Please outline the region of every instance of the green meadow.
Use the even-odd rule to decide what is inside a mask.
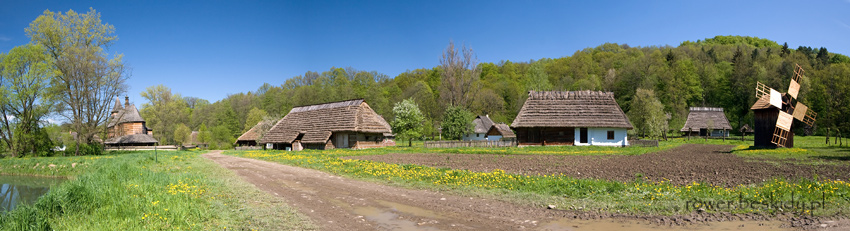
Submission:
[[[0,173],[13,174],[66,177],[71,179],[53,188],[33,204],[20,207],[0,216],[0,230],[114,230],[118,227],[123,230],[270,230],[315,229],[308,219],[298,214],[279,199],[262,192],[240,179],[231,172],[200,156],[200,152],[161,152],[136,152],[112,153],[102,156],[25,158],[10,158],[0,159]]]

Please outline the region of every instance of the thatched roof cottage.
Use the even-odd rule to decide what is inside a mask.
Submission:
[[[473,120],[474,128],[471,134],[467,134],[463,135],[462,140],[468,141],[485,140],[495,141],[496,140],[501,140],[502,138],[511,139],[517,138],[516,137],[512,130],[506,124],[502,123],[496,123],[491,120],[488,115],[479,115]]]
[[[153,131],[146,127],[146,123],[134,105],[129,103],[129,97],[125,97],[123,108],[117,96],[107,127],[107,139],[103,143],[108,146],[151,146],[159,142],[151,136]]]
[[[628,146],[627,131],[633,127],[625,114],[616,102],[612,92],[586,91],[529,91],[529,96],[511,126],[516,131],[517,141],[520,146],[531,145],[579,145]]]
[[[488,115],[479,115],[473,120],[474,128],[471,134],[463,134],[462,140],[468,141],[471,140],[487,140],[487,133],[490,129],[495,123],[490,119]]]
[[[270,144],[271,148],[286,150],[299,150],[303,148],[316,149],[351,148],[357,149],[395,145],[390,125],[380,115],[373,111],[363,99],[352,100],[296,107],[274,125],[259,142],[263,144]]]
[[[680,131],[687,136],[689,131],[691,136],[711,136],[716,137],[729,136],[729,132],[732,128],[724,113],[724,108],[706,107],[690,107],[690,111],[684,126]]]

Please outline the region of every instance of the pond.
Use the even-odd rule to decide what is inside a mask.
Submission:
[[[17,206],[24,204],[32,204],[41,196],[48,192],[50,188],[59,184],[66,180],[65,178],[44,177],[24,176],[18,176],[0,175],[0,214],[10,211]]]

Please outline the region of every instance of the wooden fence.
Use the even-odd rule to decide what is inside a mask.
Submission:
[[[115,146],[105,147],[105,150],[117,150],[132,151],[153,150],[169,150],[171,151],[178,150],[178,147],[174,145],[164,145],[160,146]]]
[[[517,141],[424,141],[424,148],[446,148],[469,147],[517,147]]]
[[[238,146],[234,147],[234,150],[262,150],[263,148],[263,146]]]
[[[659,145],[659,141],[657,140],[629,140],[629,145],[631,146],[650,147],[658,147]]]

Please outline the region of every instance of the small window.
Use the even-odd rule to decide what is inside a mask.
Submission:
[[[480,134],[476,133],[476,137],[480,137]]]
[[[608,140],[612,140],[616,139],[613,137],[615,137],[614,133],[615,135],[614,131],[607,131],[607,138]]]

